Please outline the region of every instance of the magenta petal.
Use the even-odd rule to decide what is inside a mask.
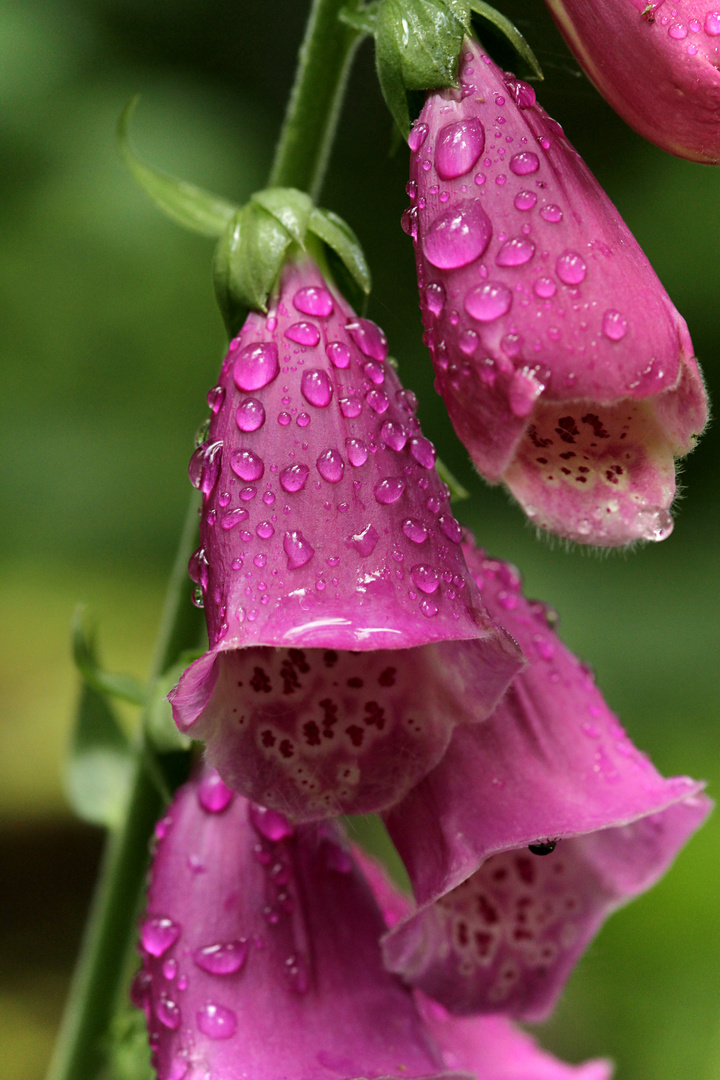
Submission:
[[[434,446],[421,435],[414,394],[403,389],[387,356],[387,340],[375,323],[356,317],[310,261],[285,268],[278,297],[267,317],[252,312],[227,354],[218,385],[208,396],[212,413],[207,441],[192,456],[189,476],[203,494],[200,542],[188,570],[202,593],[211,650],[188,669],[170,698],[179,729],[207,742],[209,759],[233,788],[298,820],[385,809],[399,799],[441,759],[457,723],[485,720],[522,662],[515,644],[488,618],[461,552],[462,529],[451,513],[448,490],[436,472]]]
[[[364,813],[393,805],[442,758],[456,724],[486,719],[517,669],[517,655],[506,638],[432,644],[413,649],[354,652],[332,650],[249,648],[204,655],[190,667],[170,696],[179,727],[206,741],[208,757],[231,786],[259,802],[285,812],[295,820],[312,820],[342,813]]]
[[[200,800],[199,781],[194,779],[177,794],[165,820],[160,825],[149,890],[147,912],[141,927],[143,971],[136,981],[134,995],[146,1012],[155,1067],[159,1080],[201,1080],[209,1075],[229,1080],[251,1077],[255,1080],[311,1080],[448,1075],[408,991],[382,968],[378,940],[384,921],[337,830],[329,825],[278,829],[240,797],[231,798],[222,811],[207,811]]]
[[[663,0],[604,0],[590,4],[582,0],[546,0],[571,50],[599,91],[626,122],[647,139],[671,153],[691,160],[718,163],[720,154],[720,11],[703,0],[676,0],[670,5],[663,5]]]
[[[542,1018],[550,1009],[573,965],[610,912],[653,884],[671,863],[681,846],[706,817],[711,803],[699,793],[703,785],[686,778],[664,779],[632,745],[595,687],[591,673],[567,650],[550,628],[544,607],[522,597],[518,572],[467,547],[468,560],[489,609],[517,639],[530,663],[514,682],[489,723],[458,729],[441,764],[386,816],[387,827],[407,867],[420,911],[393,930],[384,943],[388,966],[456,1013],[501,1012],[528,1019]]]
[[[468,43],[460,65],[460,91],[451,88],[428,95],[419,123],[427,133],[424,140],[411,139],[411,207],[404,220],[415,244],[423,319],[440,391],[453,423],[479,471],[491,482],[503,481],[538,527],[583,543],[617,546],[639,539],[663,539],[671,530],[670,508],[675,492],[675,459],[691,450],[707,419],[705,393],[686,326],[624,222],[562,132],[535,101],[533,89],[496,67],[476,43]],[[470,123],[485,134],[485,154],[473,157],[477,140],[463,133]],[[593,20],[598,6],[569,2]],[[457,156],[457,169],[448,169],[449,146]]]

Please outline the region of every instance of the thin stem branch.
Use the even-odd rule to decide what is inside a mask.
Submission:
[[[270,186],[294,187],[307,192],[317,202],[325,175],[354,54],[363,35],[339,21],[338,14],[348,0],[313,0],[305,35],[299,54],[296,76],[276,151],[269,181]]]
[[[150,750],[145,741],[145,716],[135,750],[134,771],[122,826],[108,837],[100,875],[57,1044],[48,1075],[48,1080],[96,1080],[105,1060],[105,1041],[112,1018],[128,943],[135,931],[134,922],[140,890],[144,882],[149,856],[149,839],[162,808],[163,800],[145,765]],[[197,610],[187,603],[187,562],[196,542],[198,499],[193,492],[166,595],[151,672],[150,688],[183,649],[197,645],[200,628]]]

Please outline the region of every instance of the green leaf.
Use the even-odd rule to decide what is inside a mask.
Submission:
[[[440,458],[437,458],[435,463],[437,471],[442,481],[447,484],[450,491],[450,497],[452,501],[462,501],[470,498],[470,494],[458,480]]]
[[[105,672],[98,666],[92,634],[87,632],[84,625],[84,608],[78,607],[74,615],[72,625],[72,647],[74,661],[86,684],[100,694],[121,699],[135,705],[144,705],[146,695],[143,686],[132,676]]]
[[[384,0],[378,16],[377,40],[392,38],[400,60],[400,76],[406,89],[415,91],[457,85],[458,58],[469,23],[468,0]]]
[[[258,201],[253,200],[238,212],[221,238],[216,251],[214,267],[214,281],[217,300],[231,336],[238,332],[249,310],[267,311],[267,301],[282,268],[285,257],[293,239],[291,235],[275,214],[267,211]]]
[[[70,803],[76,813],[86,821],[111,828],[117,826],[122,819],[132,771],[133,757],[126,737],[105,697],[89,684],[83,684],[64,774],[66,792]]]
[[[129,127],[132,115],[139,100],[137,95],[127,104],[118,121],[117,134],[119,154],[123,162],[140,187],[162,211],[186,229],[208,236],[220,237],[237,210],[237,206],[197,186],[178,179],[163,171],[142,161],[132,148],[129,138]]]
[[[163,753],[189,749],[192,743],[191,739],[179,731],[173,719],[171,706],[167,698],[168,693],[178,682],[181,676],[192,661],[201,654],[184,652],[175,664],[158,679],[153,689],[146,720],[148,737],[158,752]]]
[[[377,32],[376,38],[376,68],[381,90],[387,106],[404,139],[408,136],[410,125],[410,118],[407,100],[407,93],[402,74],[402,64],[395,40],[391,34]]]
[[[508,40],[539,80],[544,78],[542,70],[534,53],[525,38],[509,19],[483,0],[470,0],[470,7],[472,11],[483,18],[501,32]]]
[[[310,215],[308,226],[309,230],[335,252],[358,287],[367,295],[371,289],[371,280],[370,271],[360,244],[354,232],[339,216],[328,210],[314,209]]]

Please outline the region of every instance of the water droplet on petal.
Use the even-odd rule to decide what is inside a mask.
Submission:
[[[256,533],[259,538],[264,539],[269,539],[274,535],[275,529],[271,522],[267,521],[260,521],[256,527]]]
[[[230,463],[232,471],[239,477],[246,481],[258,480],[264,475],[264,463],[261,457],[252,451],[247,449],[239,449],[233,453]]]
[[[485,132],[482,124],[477,118],[472,117],[449,124],[443,127],[438,134],[435,146],[435,166],[439,177],[444,180],[454,179],[470,171],[478,160],[485,146]]]
[[[283,546],[287,559],[287,563],[288,569],[296,569],[302,567],[312,559],[315,553],[313,548],[304,537],[300,530],[286,532],[284,536]]]
[[[249,820],[254,829],[265,839],[275,843],[294,835],[295,828],[284,815],[277,811],[269,809],[254,803],[249,803]]]
[[[381,438],[389,449],[396,452],[400,452],[406,445],[408,438],[408,434],[403,425],[395,421],[388,420],[383,423],[381,430]]]
[[[291,325],[284,331],[284,337],[303,346],[314,347],[319,343],[321,335],[319,330],[314,324],[306,322],[299,322]]]
[[[229,942],[208,945],[193,952],[193,959],[196,965],[208,973],[218,975],[233,974],[239,971],[245,963],[248,953],[248,942],[242,938]]]
[[[426,257],[434,266],[444,269],[455,269],[469,264],[481,256],[487,248],[492,235],[492,225],[479,199],[469,199],[437,216],[425,234],[424,252]]]
[[[467,294],[464,301],[465,310],[472,317],[482,322],[490,322],[500,317],[508,312],[512,304],[512,293],[507,287],[499,283],[487,281],[474,289]]]
[[[535,252],[535,244],[525,237],[513,237],[506,241],[500,248],[496,256],[495,261],[498,266],[511,267],[524,265],[531,260]]]
[[[706,14],[704,24],[704,31],[709,36],[720,36],[720,11],[711,11]]]
[[[443,514],[438,519],[438,523],[443,534],[453,543],[460,544],[462,537],[462,528],[455,518],[449,514]]]
[[[265,411],[261,402],[254,398],[247,398],[239,406],[236,413],[236,422],[239,429],[244,432],[251,432],[259,429],[265,423]]]
[[[408,144],[412,152],[417,152],[422,146],[426,139],[428,132],[428,125],[423,123],[416,122],[410,131],[408,137]]]
[[[338,342],[331,342],[326,347],[326,353],[334,367],[341,369],[347,369],[350,363],[350,352],[348,348],[344,343]]]
[[[348,459],[353,467],[359,467],[365,464],[369,455],[369,451],[365,443],[361,439],[346,438],[345,443]]]
[[[314,286],[308,286],[297,291],[293,298],[293,306],[303,314],[320,317],[326,317],[332,314],[334,307],[333,298],[326,288]]]
[[[586,276],[587,270],[586,264],[582,258],[578,253],[571,251],[567,251],[558,257],[556,264],[556,272],[559,279],[565,284],[571,286],[578,285],[583,282]]]
[[[325,371],[318,369],[310,369],[303,372],[301,380],[301,390],[303,395],[310,404],[320,408],[326,407],[330,404],[333,393],[333,388],[328,375]]]
[[[522,191],[515,196],[514,203],[516,209],[523,211],[527,211],[533,208],[537,202],[537,196],[534,192]]]
[[[143,948],[151,955],[155,957],[160,957],[177,941],[181,932],[180,926],[167,917],[158,916],[146,919],[141,928],[140,937]]]
[[[276,345],[272,342],[262,342],[249,345],[242,349],[233,366],[233,377],[238,390],[253,391],[263,388],[276,378],[279,372],[278,354]]]
[[[373,360],[383,362],[388,354],[388,344],[385,334],[379,326],[370,320],[362,318],[356,318],[355,320],[347,324],[345,328],[349,333],[353,341],[364,355]]]
[[[434,567],[423,564],[418,564],[411,568],[411,577],[416,587],[422,592],[428,594],[432,594],[437,591],[439,584],[439,576],[438,572]]]
[[[187,1074],[189,1067],[189,1063],[187,1059],[181,1055],[176,1055],[171,1062],[167,1080],[184,1080]]]
[[[563,211],[557,205],[551,204],[540,209],[540,216],[546,221],[553,224],[561,222],[563,218]]]
[[[419,544],[423,543],[428,539],[429,533],[427,529],[421,522],[416,519],[408,519],[402,523],[402,530],[405,536],[414,543]]]
[[[603,314],[602,327],[602,332],[608,339],[614,342],[620,341],[625,335],[627,331],[628,322],[618,310],[609,309]]]
[[[156,1014],[161,1023],[167,1028],[174,1031],[178,1029],[181,1019],[181,1015],[179,1006],[165,994],[162,992],[156,1005]]]
[[[507,88],[516,103],[520,109],[526,109],[534,106],[536,102],[536,95],[534,89],[527,83],[514,77],[510,73],[506,73],[504,81]]]
[[[284,491],[292,493],[302,490],[304,487],[309,473],[309,469],[307,465],[299,463],[295,463],[283,469],[280,473],[279,480],[280,484]]]
[[[369,381],[376,385],[382,385],[385,379],[385,371],[382,365],[374,361],[367,361],[363,366],[363,372]]]
[[[344,463],[341,455],[335,448],[328,448],[319,455],[317,459],[317,468],[320,475],[323,479],[331,483],[337,483],[342,479],[344,472]]]
[[[510,170],[516,175],[521,176],[532,174],[539,170],[540,164],[538,156],[532,152],[523,151],[515,154],[510,160],[509,165]]]
[[[398,501],[402,495],[406,487],[406,482],[403,478],[395,477],[388,477],[377,483],[374,489],[374,495],[377,502],[383,505],[391,505]]]
[[[410,452],[415,461],[422,467],[426,469],[430,469],[434,467],[437,454],[436,450],[432,442],[423,436],[414,436],[410,442]]]
[[[683,40],[688,34],[688,30],[687,25],[680,23],[676,23],[669,26],[668,33],[671,38],[675,40]]]
[[[356,550],[361,557],[367,557],[372,553],[376,546],[379,539],[379,535],[373,524],[368,524],[362,531],[347,538],[345,542],[347,546]]]
[[[357,418],[362,411],[362,401],[358,398],[344,398],[339,400],[339,404],[342,415],[347,418],[352,419]]]
[[[198,800],[202,808],[210,813],[221,813],[230,805],[234,798],[234,793],[224,783],[217,771],[213,769],[205,774],[202,778],[197,789]]]
[[[537,279],[533,287],[535,294],[541,298],[548,299],[555,295],[557,287],[553,279],[546,277],[542,277]]]
[[[198,1012],[196,1017],[199,1030],[213,1040],[227,1039],[233,1037],[237,1029],[237,1017],[233,1011],[221,1005],[211,1002],[207,1002]]]
[[[207,403],[213,415],[217,415],[221,408],[225,397],[225,389],[221,386],[216,386],[209,390],[207,396]]]
[[[524,369],[515,372],[511,381],[508,393],[509,402],[512,413],[519,418],[523,418],[529,416],[537,399],[544,389],[544,385],[536,377],[532,371]]]
[[[386,393],[382,390],[374,389],[367,393],[366,398],[367,403],[377,414],[381,415],[389,408],[389,400]]]
[[[441,284],[433,283],[426,286],[424,292],[425,302],[428,309],[433,315],[438,316],[440,315],[444,307],[446,295],[445,290]]]

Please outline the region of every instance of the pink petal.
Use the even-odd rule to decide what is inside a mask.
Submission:
[[[579,0],[548,0],[548,5],[574,55],[598,89],[621,117],[641,135],[671,153],[696,161],[717,163],[720,159],[720,10],[702,0],[676,0],[670,5],[658,0],[602,0],[591,5]]]
[[[671,530],[670,508],[675,494],[674,459],[688,453],[707,420],[706,397],[686,326],[620,216],[562,132],[535,101],[534,91],[511,75],[502,73],[474,42],[461,57],[460,87],[429,94],[420,118],[429,134],[411,156],[412,206],[406,221],[415,243],[423,320],[440,391],[455,427],[480,472],[491,482],[503,481],[538,527],[583,543],[617,546],[639,539],[663,539]],[[448,178],[446,128],[472,124],[485,130],[485,149],[473,166]],[[459,156],[458,170],[473,155]]]
[[[530,664],[516,679],[490,721],[480,726],[459,728],[441,764],[386,816],[387,827],[407,867],[420,910],[390,933],[385,943],[388,966],[456,1013],[501,1012],[530,1020],[546,1016],[572,967],[609,913],[656,882],[709,811],[710,803],[700,792],[703,785],[683,777],[665,780],[631,743],[596,689],[591,673],[566,649],[549,626],[544,606],[524,599],[516,570],[467,547],[466,555],[489,609],[517,639]]]
[[[328,825],[293,828],[277,814],[273,817],[236,796],[221,810],[208,810],[200,797],[207,773],[181,788],[160,827],[141,938],[149,941],[159,921],[172,925],[174,934],[166,934],[160,951],[142,946],[143,968],[135,983],[134,997],[146,1013],[158,1080],[200,1080],[205,1077],[306,1080],[448,1075],[408,991],[382,968],[378,940],[385,924],[337,829]]]

